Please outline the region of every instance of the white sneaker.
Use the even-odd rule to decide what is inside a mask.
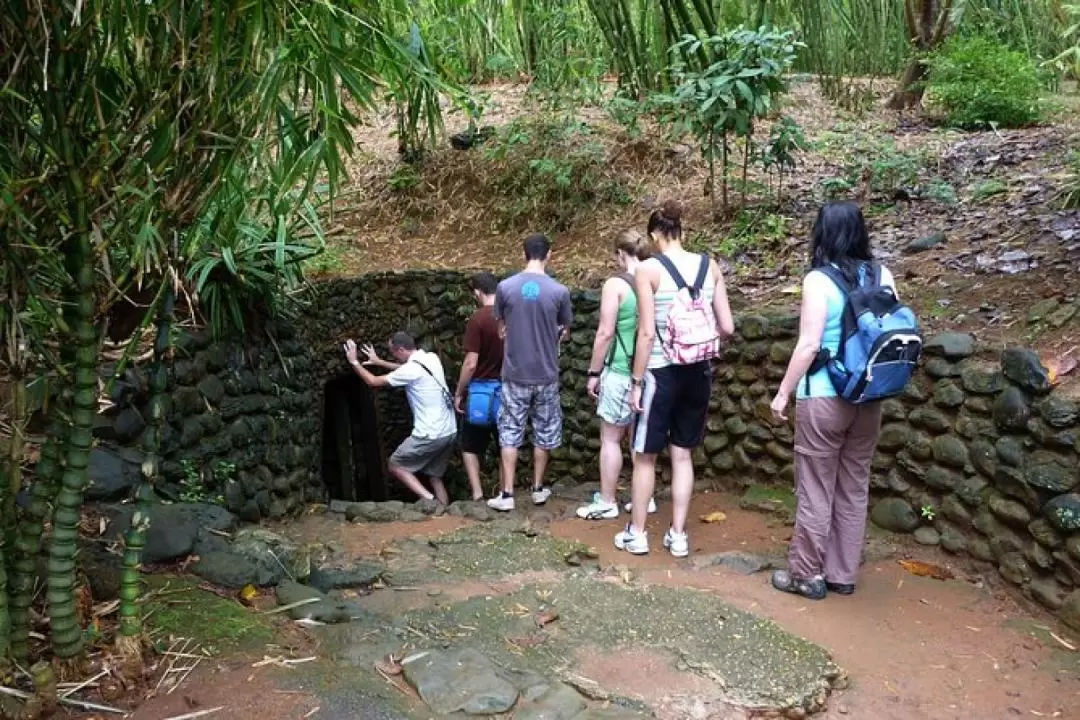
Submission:
[[[668,549],[673,556],[679,558],[687,557],[689,553],[688,538],[688,533],[677,533],[669,528],[664,537],[663,542],[664,547]]]
[[[552,495],[552,492],[549,488],[543,487],[538,489],[534,489],[532,493],[532,500],[535,505],[544,505]]]
[[[603,501],[599,493],[594,493],[591,503],[577,508],[576,513],[579,518],[592,520],[607,519],[612,519],[619,516],[619,509],[617,503],[610,503]]]
[[[515,502],[513,496],[504,496],[500,493],[498,496],[491,498],[486,501],[486,505],[490,508],[502,512],[509,512],[515,510]]]
[[[657,506],[654,498],[650,498],[647,510],[647,513],[652,514],[657,513]],[[626,512],[629,513],[632,511],[632,502],[627,502],[624,507]]]
[[[644,555],[649,553],[647,535],[645,532],[638,533],[634,532],[628,523],[626,528],[615,536],[614,543],[617,549],[624,550],[635,555]]]

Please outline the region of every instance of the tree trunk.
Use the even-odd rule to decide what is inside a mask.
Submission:
[[[890,109],[901,110],[916,106],[921,102],[924,91],[924,81],[929,73],[924,56],[938,48],[955,28],[954,23],[959,21],[959,12],[956,18],[952,17],[954,0],[904,0],[905,18],[913,55],[887,105]],[[958,9],[962,11],[962,4]]]
[[[927,65],[922,58],[917,57],[912,59],[903,74],[896,90],[891,97],[887,105],[888,109],[903,110],[917,106],[921,101],[925,90],[924,81],[928,73]]]

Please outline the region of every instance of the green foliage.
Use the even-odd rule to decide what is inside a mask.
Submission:
[[[867,192],[869,199],[878,198],[892,202],[895,195],[901,192],[953,207],[958,201],[955,188],[943,178],[933,173],[933,166],[925,152],[907,150],[897,146],[895,141],[891,136],[866,131],[848,123],[840,123],[819,142],[818,147],[842,166],[842,175],[821,181],[818,187],[824,199],[838,199],[851,196],[856,189]]]
[[[928,521],[932,521],[936,516],[936,512],[933,505],[923,505],[920,509],[920,513],[922,518]]]
[[[1063,209],[1073,209],[1080,208],[1080,150],[1073,150],[1069,156],[1069,167],[1060,191],[1058,195],[1058,202]]]
[[[1023,127],[1037,122],[1040,117],[1039,103],[1040,80],[1037,68],[1029,58],[996,42],[981,38],[960,38],[948,41],[941,50],[930,58],[930,82],[927,89],[931,102],[942,109],[949,124],[966,129],[977,129],[989,127]]]
[[[208,488],[209,484],[217,488],[223,487],[226,482],[235,478],[236,465],[226,461],[219,461],[214,467],[208,478],[188,459],[182,459],[180,463],[183,476],[179,482],[180,488],[178,495],[181,502],[190,503],[210,503],[220,505],[224,503],[224,497],[219,494],[213,494]]]
[[[1072,22],[1065,30],[1062,36],[1067,45],[1059,54],[1044,63],[1044,67],[1049,67],[1080,82],[1080,3],[1063,5],[1063,9],[1069,16]]]
[[[726,33],[701,39],[689,35],[673,48],[672,53],[677,59],[672,71],[677,84],[670,94],[657,94],[651,100],[659,108],[662,120],[678,134],[690,133],[697,139],[709,166],[709,176],[706,191],[715,199],[716,159],[720,161],[722,210],[727,210],[729,136],[747,138],[745,148],[748,155],[756,121],[771,112],[775,98],[788,90],[784,76],[795,61],[797,44],[791,31],[782,32],[764,28],[758,31],[739,28]],[[699,72],[687,60],[705,57],[713,60]]]
[[[494,210],[496,225],[503,227],[522,227],[525,221],[534,228],[552,232],[562,231],[569,227],[582,211],[602,203],[627,204],[632,196],[621,180],[610,172],[606,148],[588,124],[567,117],[561,118],[541,114],[515,120],[500,130],[497,136],[484,145],[484,156],[489,164],[486,180],[490,193],[500,199]]]
[[[1008,185],[1000,180],[992,178],[980,181],[974,185],[971,191],[971,202],[978,204],[992,197],[999,195],[1008,191]]]
[[[819,187],[825,200],[836,200],[848,197],[851,193],[853,189],[853,185],[849,180],[839,177],[830,177],[824,179],[819,182]]]
[[[958,205],[958,199],[955,188],[948,182],[940,178],[932,178],[922,189],[922,195],[926,198],[945,206],[952,207]]]
[[[789,116],[784,116],[772,126],[767,143],[762,150],[761,157],[762,167],[769,173],[776,172],[777,178],[777,204],[782,202],[783,179],[785,172],[793,171],[797,164],[796,153],[805,152],[810,146],[797,122]]]
[[[764,266],[771,267],[773,263],[773,252],[783,247],[790,235],[790,220],[785,216],[773,213],[749,210],[741,210],[734,218],[732,225],[724,235],[718,238],[711,233],[699,231],[691,233],[687,240],[687,249],[731,259],[737,259],[748,253],[755,255]]]

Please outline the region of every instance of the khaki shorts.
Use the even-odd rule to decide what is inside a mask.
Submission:
[[[442,438],[429,439],[410,436],[398,446],[389,459],[389,464],[401,467],[414,474],[423,474],[433,478],[442,478],[454,451],[456,435],[450,435]]]
[[[605,422],[618,427],[625,427],[630,425],[635,417],[630,406],[631,377],[605,369],[602,374],[600,379],[597,415]]]

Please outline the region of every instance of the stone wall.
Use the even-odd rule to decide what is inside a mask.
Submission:
[[[290,326],[282,324],[268,329],[258,343],[214,342],[204,333],[182,333],[176,342],[168,382],[165,425],[162,438],[161,494],[174,499],[219,500],[247,521],[281,517],[300,510],[305,501],[322,497],[317,477],[311,475],[316,447],[311,441],[319,427],[315,413],[319,400],[311,381],[311,355]],[[113,386],[113,407],[98,417],[96,431],[98,442],[91,459],[91,485],[86,493],[90,500],[120,499],[139,481],[140,444],[146,402],[144,368],[129,369]]]
[[[1034,353],[1019,348],[980,352],[969,335],[946,334],[928,342],[924,366],[903,397],[885,402],[882,436],[873,463],[873,522],[889,530],[916,533],[917,540],[993,564],[1005,579],[1080,628],[1080,412],[1076,402],[1051,388],[1050,379]],[[408,329],[425,348],[441,354],[452,390],[460,365],[463,326],[475,307],[463,272],[409,272],[381,274],[321,284],[295,335],[284,329],[257,346],[222,345],[191,337],[182,344],[172,369],[164,473],[172,489],[184,478],[183,459],[201,469],[229,507],[250,520],[297,511],[304,500],[328,499],[320,465],[327,383],[352,376],[341,349],[346,338],[372,342],[385,352],[385,341],[395,330]],[[796,316],[742,315],[715,375],[707,437],[693,457],[699,474],[731,489],[754,484],[793,485],[792,424],[773,425],[768,406],[782,376],[797,333]],[[561,358],[565,423],[564,446],[552,456],[551,478],[564,481],[596,480],[599,436],[594,404],[585,393],[586,372],[598,313],[598,293],[590,291],[573,292],[575,320]],[[359,441],[369,444],[380,469],[392,448],[410,432],[411,418],[403,392],[385,389],[374,393],[374,431]],[[119,405],[103,423],[104,435],[131,442],[138,435],[138,401]],[[213,470],[221,460],[236,466],[236,478],[216,483]],[[117,458],[130,471],[138,457]]]

